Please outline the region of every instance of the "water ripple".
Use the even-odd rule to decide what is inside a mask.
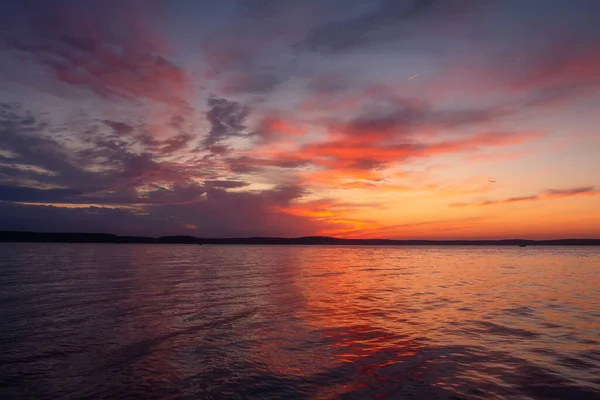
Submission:
[[[600,248],[440,248],[280,246],[271,247],[245,246],[0,244],[0,398],[27,398],[312,399],[392,399],[415,398],[442,399],[600,399]]]

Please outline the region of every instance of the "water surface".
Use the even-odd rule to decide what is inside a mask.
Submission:
[[[267,399],[394,399],[413,398],[444,399],[600,399],[600,248],[516,247],[395,247],[227,246],[87,244],[0,244],[0,398],[114,398]]]

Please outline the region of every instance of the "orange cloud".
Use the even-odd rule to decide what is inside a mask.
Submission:
[[[386,167],[393,163],[398,163],[413,158],[420,158],[435,155],[477,151],[487,147],[510,146],[524,143],[542,136],[538,133],[522,132],[511,132],[507,133],[484,133],[474,135],[465,139],[446,141],[430,144],[379,144],[371,142],[370,138],[365,141],[351,139],[309,144],[302,148],[302,153],[309,162],[315,165],[327,168],[333,168],[339,171],[370,170],[378,170]]]
[[[367,207],[373,207],[373,204],[367,204],[345,203],[327,199],[304,202],[297,202],[285,207],[274,207],[273,211],[279,212],[301,217],[307,217],[322,223],[324,225],[317,234],[329,236],[346,237],[354,233],[359,233],[369,229],[373,229],[381,226],[377,222],[370,220],[352,218],[348,216],[358,209]]]
[[[322,170],[312,171],[301,173],[300,176],[304,178],[304,183],[308,185],[320,185],[325,186],[334,185],[340,185],[349,184],[345,187],[351,187],[353,182],[355,187],[371,185],[374,182],[382,180],[382,174],[377,171],[362,170],[356,169],[324,169]],[[347,181],[351,179],[351,183]],[[370,182],[363,182],[365,181],[372,181]]]
[[[271,133],[280,133],[289,134],[293,135],[300,136],[304,135],[305,130],[297,126],[286,120],[280,116],[264,116],[260,124],[260,131]]]

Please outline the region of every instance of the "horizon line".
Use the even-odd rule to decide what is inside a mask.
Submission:
[[[19,236],[23,239],[33,239],[37,236],[44,236],[50,240],[52,235],[57,237],[64,236],[81,236],[82,240],[86,235],[90,239],[103,237],[107,240],[111,238],[116,240],[120,239],[141,240],[150,240],[157,241],[170,239],[175,240],[214,241],[273,240],[290,241],[306,240],[358,242],[373,242],[377,241],[386,242],[432,242],[436,243],[457,242],[467,243],[468,242],[493,242],[497,243],[502,242],[526,242],[530,243],[557,242],[571,242],[575,241],[590,242],[598,242],[600,245],[600,238],[588,237],[565,237],[549,239],[532,239],[513,237],[509,238],[495,239],[472,238],[468,239],[461,238],[445,239],[426,239],[422,238],[416,239],[372,238],[349,238],[321,235],[313,235],[289,237],[271,236],[242,236],[220,237],[202,237],[190,235],[168,235],[156,236],[124,235],[102,232],[77,232],[73,231],[65,232],[51,232],[35,231],[13,230],[0,230],[0,242],[15,241]]]

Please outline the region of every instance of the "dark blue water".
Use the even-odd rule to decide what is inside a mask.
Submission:
[[[0,398],[78,399],[89,398],[246,399],[392,399],[415,398],[438,399],[600,399],[600,248],[476,247],[279,247],[74,244],[0,244]]]

